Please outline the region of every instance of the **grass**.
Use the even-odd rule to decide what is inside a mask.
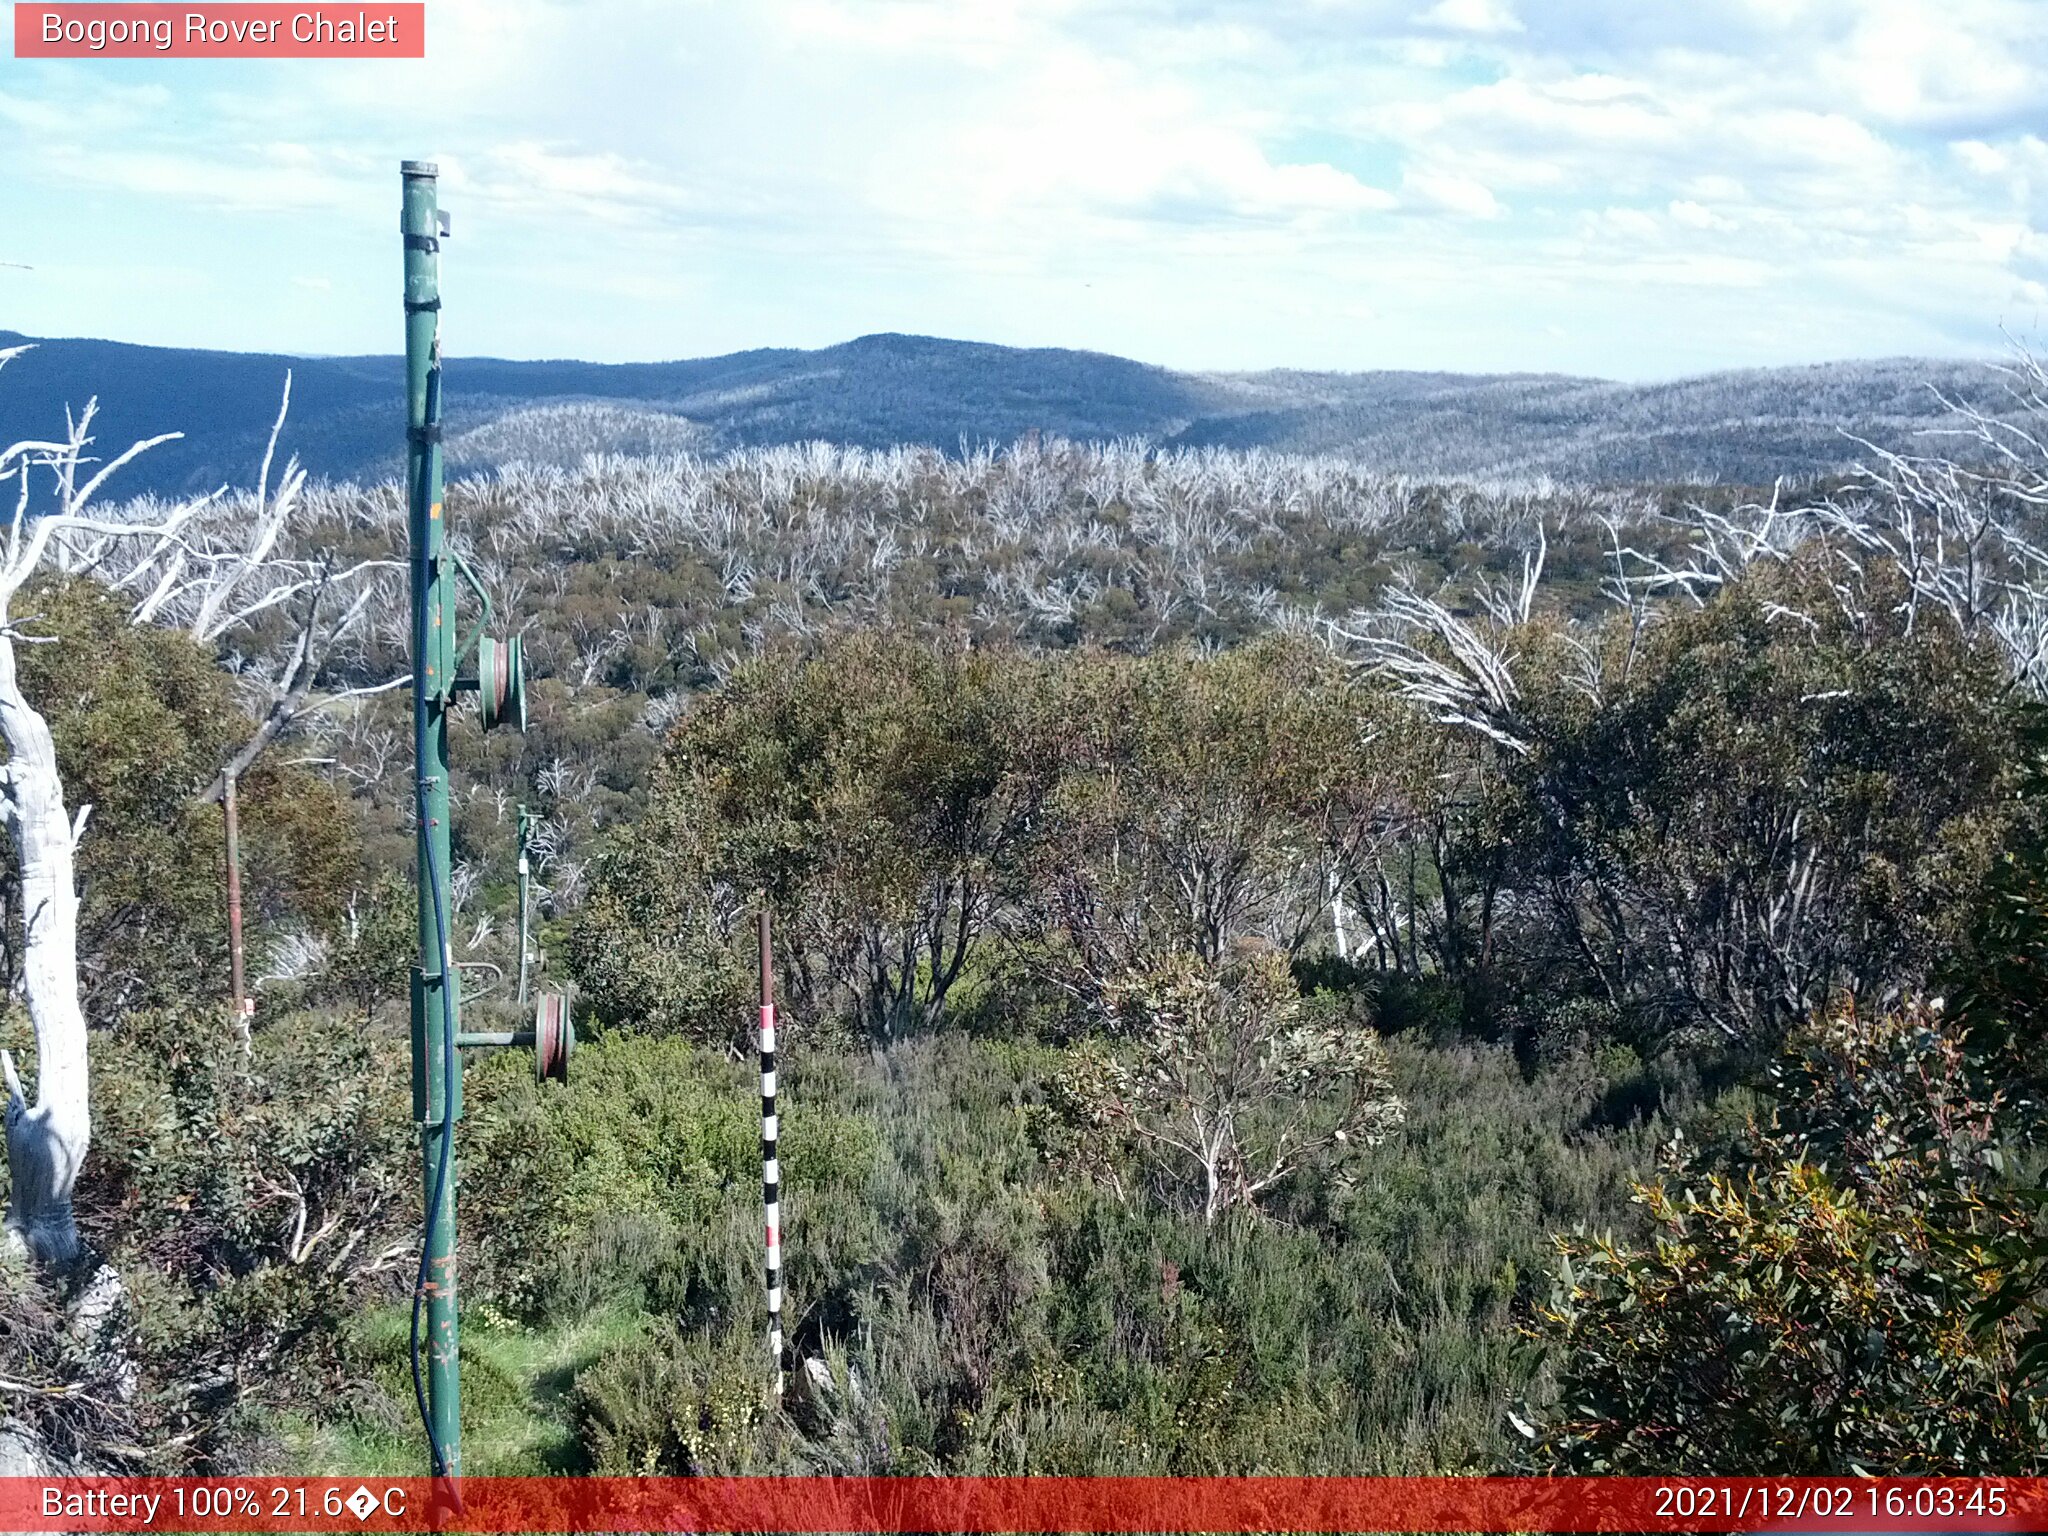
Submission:
[[[566,1396],[577,1375],[609,1351],[627,1345],[645,1326],[647,1319],[625,1308],[608,1308],[579,1318],[528,1326],[497,1318],[488,1306],[465,1307],[462,1341],[464,1471],[475,1476],[556,1475],[587,1470],[567,1411]],[[351,1346],[370,1367],[360,1395],[346,1416],[280,1415],[271,1426],[280,1446],[280,1464],[306,1476],[420,1475],[426,1471],[408,1360],[409,1308],[394,1305],[361,1315],[352,1327]]]

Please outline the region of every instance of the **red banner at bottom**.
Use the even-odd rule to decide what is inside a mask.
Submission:
[[[451,1485],[418,1478],[247,1478],[230,1479],[0,1478],[0,1530],[16,1532],[584,1532],[588,1531],[797,1532],[1715,1532],[2048,1531],[2048,1479],[1581,1478],[657,1478],[470,1478]]]

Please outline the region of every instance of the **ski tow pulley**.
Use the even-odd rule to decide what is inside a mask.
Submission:
[[[477,683],[483,727],[487,730],[509,723],[522,733],[527,727],[527,709],[521,638],[515,635],[503,640],[487,636],[480,637],[477,650]]]
[[[543,1084],[550,1080],[567,1083],[570,1059],[575,1047],[575,1035],[566,994],[558,992],[542,992],[537,996],[533,1050],[536,1082]]]

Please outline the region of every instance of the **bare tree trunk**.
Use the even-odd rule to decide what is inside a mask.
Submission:
[[[36,1104],[28,1107],[10,1058],[3,1061],[9,1095],[5,1128],[11,1187],[4,1227],[9,1239],[46,1266],[67,1266],[79,1252],[71,1197],[90,1139],[86,1024],[79,1000],[76,959],[77,898],[74,879],[74,827],[66,811],[50,727],[20,691],[12,636],[0,626],[0,729],[10,753],[5,769],[5,817],[19,862],[24,925],[22,975],[35,1038],[37,1073]]]

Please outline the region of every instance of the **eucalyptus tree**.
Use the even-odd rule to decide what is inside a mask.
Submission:
[[[1006,899],[1016,861],[1047,789],[1018,759],[1021,715],[1035,671],[1025,658],[931,646],[891,633],[835,636],[808,658],[784,648],[740,666],[725,689],[700,701],[673,731],[642,822],[600,858],[570,947],[580,980],[607,1015],[671,1029],[731,1029],[734,945],[755,902],[773,907],[792,1014],[806,1022],[848,1016],[877,1039],[941,1020],[972,953]]]
[[[228,784],[307,715],[401,686],[403,676],[350,686],[317,687],[334,663],[347,661],[359,673],[374,612],[401,604],[396,584],[405,566],[390,554],[343,555],[332,498],[310,495],[306,472],[294,456],[287,459],[272,482],[278,446],[290,410],[292,377],[288,374],[252,492],[221,491],[200,501],[164,546],[133,542],[94,550],[89,574],[131,600],[131,620],[181,630],[200,646],[220,652],[247,693],[255,725],[234,747],[197,799],[219,802]],[[126,515],[146,519],[160,510],[147,499],[130,505]]]
[[[133,539],[154,552],[171,548],[204,504],[196,500],[169,507],[150,523],[103,519],[88,515],[94,498],[117,468],[174,433],[139,442],[96,469],[89,455],[94,407],[90,404],[68,424],[64,439],[19,441],[0,451],[0,475],[15,482],[14,509],[0,570],[0,730],[9,751],[4,780],[4,815],[22,875],[22,984],[35,1037],[36,1094],[31,1106],[10,1052],[0,1051],[7,1090],[6,1135],[11,1181],[5,1231],[35,1258],[54,1267],[70,1263],[79,1252],[71,1195],[90,1140],[87,1023],[78,997],[75,855],[91,808],[68,809],[50,725],[21,689],[16,646],[34,643],[30,617],[13,611],[22,588],[48,563],[63,566],[78,562],[81,546]],[[29,519],[34,470],[48,471],[55,491],[54,509]],[[27,349],[0,352],[1,365]]]
[[[1119,1037],[1108,1048],[1082,1052],[1069,1081],[1091,1119],[1124,1139],[1167,1191],[1184,1193],[1210,1226],[1232,1209],[1254,1209],[1293,1177],[1315,1170],[1346,1183],[1352,1160],[1390,1135],[1406,1117],[1378,1034],[1338,1015],[1323,999],[1303,1000],[1280,950],[1249,948],[1215,964],[1184,953],[1115,979],[1104,991]]]
[[[2034,533],[2048,498],[2042,372],[2029,362],[2014,371],[2022,411],[1995,418],[1963,409],[1956,428],[1976,450],[1953,459],[1882,452],[1844,488],[1622,525],[1610,522],[1609,608],[1575,622],[1542,596],[1541,533],[1517,586],[1478,591],[1397,586],[1375,606],[1331,627],[1333,640],[1382,688],[1467,744],[1505,795],[1491,830],[1515,851],[1505,898],[1527,973],[1540,987],[1593,1000],[1660,1037],[1703,1027],[1746,1050],[1771,1048],[1787,1028],[1841,992],[1876,1001],[1924,980],[1959,926],[1998,841],[2016,697],[2040,691],[2048,648],[2048,561]],[[1453,892],[1440,879],[1445,931],[1455,932]]]
[[[1179,952],[1218,965],[1244,940],[1256,939],[1294,955],[1321,929],[1331,873],[1372,863],[1396,822],[1395,759],[1377,743],[1369,706],[1319,648],[1276,638],[1252,647],[1208,657],[1174,651],[1133,658],[1089,650],[1046,663],[1020,750],[1034,778],[1053,787],[1027,849],[1028,875],[1007,920],[1035,968],[1086,1011],[1100,1011],[1109,983]]]

